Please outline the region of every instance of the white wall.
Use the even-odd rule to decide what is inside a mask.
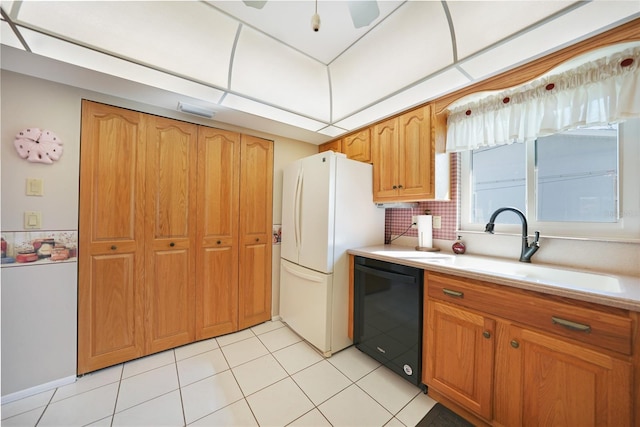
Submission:
[[[253,135],[274,140],[274,175],[273,222],[278,225],[281,221],[282,167],[291,161],[317,152],[318,146],[236,127],[180,113],[35,78],[3,70],[0,75],[2,129],[1,134],[1,231],[23,231],[23,212],[29,210],[42,212],[42,230],[78,230],[78,205],[81,102],[83,98],[131,109]],[[75,374],[76,360],[77,263],[69,263],[62,267],[58,265],[1,267],[2,293],[2,396],[17,395],[23,392]],[[64,151],[60,160],[51,165],[27,162],[19,157],[13,146],[13,140],[18,132],[30,126],[52,130],[63,142]],[[279,245],[273,249],[273,314],[278,315],[279,281]],[[26,178],[41,178],[44,184],[44,197],[25,196]],[[49,330],[47,351],[36,351],[38,341]],[[34,345],[22,346],[24,338],[32,337]],[[61,359],[59,363],[50,363],[53,352]],[[33,320],[24,323],[25,318]]]

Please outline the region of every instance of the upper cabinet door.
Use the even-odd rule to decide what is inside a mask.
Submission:
[[[410,198],[414,196],[423,198],[428,195],[434,197],[431,177],[434,164],[433,159],[434,151],[432,146],[431,129],[431,120],[430,107],[426,106],[409,112],[399,117],[399,144],[401,156],[398,163],[398,177],[401,187],[400,191],[403,197]]]
[[[240,152],[240,134],[201,126],[198,131],[198,169],[197,226],[196,249],[197,253],[196,272],[196,339],[203,339],[232,332],[238,330],[238,251]]]
[[[359,132],[347,136],[343,138],[343,151],[347,156],[350,159],[368,163],[371,163],[371,152],[370,133],[370,129],[368,128]]]
[[[240,244],[239,267],[239,328],[242,329],[269,320],[271,315],[272,226],[273,154],[273,142],[255,137],[243,135],[241,139],[241,155],[242,161],[240,183]]]
[[[197,125],[159,117],[150,116],[147,137],[146,236],[146,310],[147,352],[152,353],[194,341],[195,287],[196,188],[197,146]]]
[[[145,116],[139,113],[83,100],[82,108],[79,236],[78,325],[78,375],[142,356],[144,348],[143,303],[144,262],[145,146],[146,123]]]
[[[397,197],[398,191],[398,171],[397,167],[398,157],[398,120],[394,118],[375,125],[372,132],[372,152],[374,161],[373,174],[373,183],[374,201],[379,201],[376,199],[392,198]]]
[[[329,151],[333,151],[338,153],[342,153],[343,151],[343,143],[342,139],[338,139],[338,140],[331,141],[320,145],[319,148],[319,152]]]

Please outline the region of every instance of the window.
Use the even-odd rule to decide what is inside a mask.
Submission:
[[[462,154],[462,174],[470,179],[461,182],[461,230],[483,230],[491,214],[498,208],[506,206],[516,207],[526,214],[530,231],[539,230],[543,235],[552,236],[636,240],[640,238],[640,193],[637,186],[640,181],[640,119],[635,119],[616,125],[579,129],[539,138],[531,143],[517,143],[473,150]],[[506,225],[495,228],[497,232],[519,232],[520,222],[515,214],[506,212],[498,217],[496,223]]]

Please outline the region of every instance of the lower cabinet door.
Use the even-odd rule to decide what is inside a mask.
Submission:
[[[494,359],[494,337],[495,321],[456,306],[440,303],[432,300],[428,302],[427,341],[426,373],[425,378],[427,385],[464,407],[488,420],[492,418],[493,373]]]
[[[528,426],[622,426],[631,425],[631,391],[632,367],[630,363],[566,341],[514,326],[499,327],[496,372],[496,406],[495,416],[496,424],[507,426],[517,425]]]

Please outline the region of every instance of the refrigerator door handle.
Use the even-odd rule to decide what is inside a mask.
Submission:
[[[303,178],[303,174],[301,170],[298,173],[296,185],[294,204],[294,231],[296,247],[296,250],[299,254],[302,239],[301,232],[301,210],[302,196]]]
[[[324,278],[313,275],[307,274],[304,273],[291,268],[286,265],[283,264],[282,266],[286,271],[295,276],[311,282],[322,283]]]

